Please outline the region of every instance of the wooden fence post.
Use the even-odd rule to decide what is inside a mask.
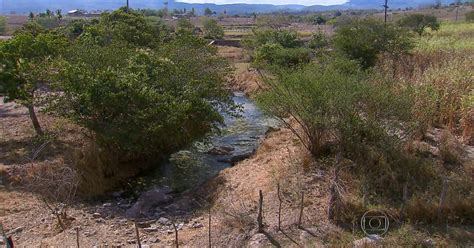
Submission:
[[[442,191],[441,192],[439,205],[438,210],[438,216],[439,220],[441,220],[445,204],[446,196],[448,188],[448,180],[445,176],[443,179]]]
[[[257,218],[258,230],[259,233],[263,233],[264,229],[263,231],[263,194],[261,189],[259,192],[259,210]]]
[[[179,244],[178,233],[177,225],[176,227],[175,221],[172,222],[175,232],[175,242],[176,248],[179,248]]]
[[[141,244],[139,232],[138,226],[136,220],[134,222],[135,227],[136,235],[137,240],[138,248],[141,248]]]
[[[302,192],[301,195],[301,199],[300,212],[298,222],[298,228],[301,228],[301,225],[303,213],[304,205],[304,192]]]
[[[209,207],[209,226],[208,230],[209,228],[208,232],[209,244],[209,248],[211,248],[212,244],[211,246],[212,243],[210,242],[212,241],[211,236],[211,207]]]
[[[76,240],[77,248],[81,247],[80,246],[79,235],[79,227],[76,227]]]
[[[405,209],[407,204],[408,198],[408,181],[404,183],[402,194],[402,206],[400,212],[400,221],[403,222],[404,222],[405,216]]]
[[[281,184],[277,183],[277,194],[279,202],[278,213],[278,230],[281,231],[281,213],[282,201],[280,193],[280,185]]]

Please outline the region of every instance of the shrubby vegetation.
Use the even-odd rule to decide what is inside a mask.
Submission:
[[[423,34],[427,28],[429,28],[433,31],[437,31],[439,29],[440,25],[436,17],[435,16],[419,14],[411,14],[406,16],[399,20],[398,24],[403,27],[407,28],[415,32],[419,35]]]
[[[0,17],[0,35],[4,34],[6,31],[6,18],[4,17]]]
[[[449,178],[450,186],[449,201],[440,211],[445,211],[448,220],[460,223],[472,223],[472,195],[460,192],[471,192],[474,186],[460,165],[461,147],[449,131],[440,138],[440,161],[426,155],[427,132],[432,126],[445,127],[456,134],[462,135],[465,142],[472,143],[472,69],[472,50],[467,46],[453,50],[455,43],[443,43],[447,51],[425,50],[424,37],[415,38],[402,27],[369,19],[353,19],[339,25],[334,36],[330,40],[321,33],[316,33],[306,46],[316,49],[306,60],[294,60],[295,56],[274,59],[281,49],[303,49],[306,45],[297,42],[296,38],[284,39],[270,31],[256,30],[247,45],[251,50],[254,61],[267,77],[265,81],[269,89],[256,97],[262,108],[282,121],[300,140],[322,167],[331,166],[337,173],[347,165],[352,179],[351,194],[340,197],[331,198],[329,217],[339,223],[350,223],[372,206],[387,208],[400,207],[401,211],[390,214],[401,215],[408,220],[429,222],[440,221],[438,199],[444,181]],[[436,42],[446,36],[442,28],[428,43]],[[410,201],[404,202],[402,198],[404,186],[410,188]],[[462,28],[459,34],[464,35],[469,28]],[[465,54],[451,52],[456,51],[471,51]],[[286,34],[279,34],[284,37],[293,37]],[[462,36],[452,35],[456,40]]]
[[[60,54],[66,45],[67,41],[64,37],[56,33],[45,30],[33,22],[22,29],[16,32],[13,38],[4,42],[0,43],[0,58],[2,62],[0,69],[0,80],[1,84],[0,89],[5,96],[5,101],[15,101],[27,107],[34,127],[38,136],[43,134],[41,126],[36,116],[35,107],[35,102],[37,99],[37,92],[40,87],[46,87],[51,80],[48,74],[50,69],[49,65],[54,58]]]
[[[471,11],[467,13],[466,12],[465,17],[467,22],[474,22],[474,11]]]
[[[224,31],[222,27],[219,25],[218,24],[216,20],[208,18],[204,18],[206,19],[203,19],[203,27],[204,37],[208,39],[222,39],[224,35]]]
[[[154,25],[138,12],[121,9],[101,16],[98,20],[87,21],[83,20],[74,21],[63,27],[51,30],[44,29],[33,21],[10,40],[0,44],[1,68],[0,73],[1,89],[9,101],[15,101],[28,107],[36,130],[40,136],[43,132],[34,115],[35,97],[46,96],[41,106],[44,111],[67,119],[88,131],[101,153],[114,158],[104,166],[113,168],[118,163],[129,161],[143,161],[149,158],[162,158],[188,145],[212,131],[223,120],[220,113],[233,113],[234,107],[230,92],[223,85],[229,69],[227,62],[216,56],[216,49],[209,45],[207,41],[188,32],[170,33],[169,28],[160,25]],[[38,88],[46,90],[37,95]],[[88,171],[95,165],[88,165]]]
[[[286,67],[284,66],[294,67],[302,64],[307,63],[311,60],[312,52],[311,50],[298,40],[297,33],[293,30],[282,30],[265,27],[261,28],[253,29],[253,34],[251,38],[245,41],[245,45],[251,50],[254,61],[254,65],[257,67],[273,66],[280,67]]]
[[[354,20],[349,23],[338,28],[333,40],[335,48],[346,54],[350,58],[359,61],[363,68],[368,68],[376,64],[378,56],[382,54],[387,53],[393,56],[399,56],[405,53],[413,47],[409,34],[405,32],[398,27],[392,24],[387,24],[371,19],[364,19],[362,20]]]

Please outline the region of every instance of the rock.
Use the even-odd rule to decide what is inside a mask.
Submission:
[[[219,159],[218,162],[229,163],[233,165],[250,157],[254,154],[255,151],[250,152],[246,153],[245,153],[232,156],[229,158],[223,159]]]
[[[92,236],[96,234],[96,231],[94,230],[92,231],[86,231],[84,232],[84,236],[88,237]]]
[[[158,231],[158,228],[156,227],[149,227],[142,229],[147,232],[154,232]]]
[[[355,240],[353,243],[355,248],[359,248],[369,246],[373,246],[383,240],[383,238],[378,235],[370,235],[368,236],[358,240]]]
[[[5,238],[2,236],[0,236],[0,245],[5,245],[6,241],[5,243]]]
[[[147,245],[142,244],[141,247],[142,248],[151,248],[149,247],[151,246]]]
[[[231,152],[235,149],[231,147],[222,146],[220,147],[214,147],[205,153],[208,153],[206,154],[221,155],[227,155],[231,154]]]
[[[151,238],[150,237],[149,242],[154,243],[158,243],[162,241],[158,238]]]
[[[265,243],[267,242],[267,238],[264,234],[260,233],[258,233],[251,237],[251,238],[248,243],[248,246],[246,246],[250,248],[259,247],[265,247]]]
[[[423,244],[425,245],[423,246],[435,246],[436,244],[436,243],[433,239],[429,238],[425,240],[424,240]]]
[[[103,216],[99,213],[96,212],[92,214],[92,217],[95,218],[100,218]]]
[[[135,244],[136,242],[136,240],[132,239],[126,241],[128,242],[126,243],[131,244]]]
[[[274,132],[280,131],[280,128],[270,127],[272,126],[268,127],[267,132],[266,130],[265,135],[267,135],[273,132]]]
[[[201,223],[194,223],[193,225],[192,223],[192,228],[202,228],[204,225]]]
[[[8,236],[19,233],[23,231],[23,227],[18,227],[8,232],[7,235]]]
[[[111,207],[112,205],[112,203],[105,203],[102,205],[105,209],[105,207]]]
[[[116,191],[118,192],[113,192],[112,195],[113,196],[117,198],[119,198],[123,193],[123,191]]]
[[[181,230],[184,226],[184,223],[180,223],[176,226],[177,230]]]
[[[128,217],[135,218],[145,215],[156,207],[157,205],[169,202],[172,200],[172,196],[168,195],[173,191],[168,187],[158,188],[152,189],[141,194],[136,203],[129,209],[125,213]]]
[[[123,209],[127,209],[131,207],[131,204],[125,203],[124,204],[120,204],[119,207],[119,208]]]
[[[157,221],[157,223],[161,224],[162,225],[170,225],[171,223],[172,222],[168,219],[164,217],[160,217]]]
[[[137,226],[141,228],[146,228],[151,226],[151,224],[155,223],[155,220],[148,220],[150,221],[137,222]]]

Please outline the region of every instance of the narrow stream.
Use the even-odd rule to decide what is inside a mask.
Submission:
[[[234,92],[233,101],[242,106],[242,111],[239,117],[225,116],[224,125],[219,133],[213,135],[204,141],[196,142],[188,149],[177,152],[170,157],[169,162],[158,168],[154,171],[148,172],[146,176],[142,178],[142,186],[146,187],[153,186],[169,186],[175,191],[183,191],[200,185],[214,176],[220,171],[233,165],[233,161],[240,160],[253,154],[259,143],[269,128],[278,126],[278,122],[274,119],[263,114],[254,103],[241,92]]]

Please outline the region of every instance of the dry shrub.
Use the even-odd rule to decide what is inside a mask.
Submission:
[[[217,206],[217,209],[220,214],[223,223],[228,227],[233,229],[237,229],[239,232],[248,233],[255,228],[256,224],[257,215],[256,210],[256,205],[252,206],[245,205],[247,204],[241,199],[232,200],[228,201],[230,205],[223,206],[221,205]]]
[[[112,151],[102,148],[94,140],[90,140],[82,149],[76,151],[74,157],[75,165],[81,176],[79,186],[78,192],[81,196],[88,197],[100,195],[116,186],[121,182],[136,175],[150,164],[148,161],[119,161],[119,155]]]
[[[441,135],[439,142],[439,147],[441,159],[446,163],[449,164],[456,164],[460,163],[464,151],[462,146],[459,142],[448,130],[444,130]]]
[[[225,243],[227,247],[242,247],[249,238],[254,230],[256,229],[257,211],[257,205],[256,203],[248,205],[245,201],[238,196],[228,193],[229,195],[226,196],[227,200],[223,203],[217,204],[214,208],[218,218],[222,224],[219,233],[222,234],[219,238]],[[222,235],[227,234],[229,235]]]
[[[413,87],[415,99],[413,110],[419,121],[426,127],[432,125],[445,126],[456,133],[463,135],[463,139],[465,143],[471,143],[474,137],[473,135],[474,105],[473,97],[474,89],[474,56],[469,53],[464,53],[445,51],[424,52],[426,53],[417,52],[411,55],[400,58],[396,60],[389,57],[385,57],[381,59],[377,67],[379,74],[391,78],[393,82],[401,87]]]
[[[59,227],[63,230],[67,229],[73,219],[67,215],[67,210],[70,205],[75,199],[79,181],[79,177],[77,171],[72,167],[62,162],[51,162],[47,164],[40,164],[30,163],[22,166],[18,172],[21,174],[21,184],[26,191],[36,193],[44,204],[44,205],[57,219]]]
[[[416,223],[420,222],[425,223],[431,223],[437,221],[438,217],[437,212],[438,206],[435,202],[427,201],[419,196],[415,196],[408,201],[406,208],[406,212],[407,216],[411,221]]]

